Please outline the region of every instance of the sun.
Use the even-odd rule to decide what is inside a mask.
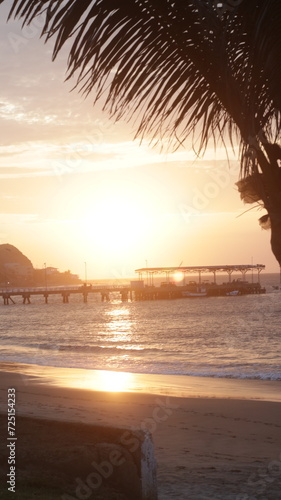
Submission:
[[[83,226],[85,238],[96,248],[98,248],[105,256],[109,256],[113,254],[117,257],[133,252],[141,247],[148,233],[150,225],[150,215],[143,203],[134,196],[126,191],[119,190],[118,192],[114,191],[110,191],[103,196],[96,199],[91,209],[91,214],[83,218],[81,222]]]
[[[101,202],[98,208],[97,215],[95,218],[95,230],[98,234],[100,239],[105,245],[112,241],[116,245],[122,247],[129,245],[131,241],[137,237],[142,225],[144,215],[140,207],[127,195],[126,197],[118,196],[114,196],[114,198],[109,198]]]

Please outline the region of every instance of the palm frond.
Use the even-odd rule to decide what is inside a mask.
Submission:
[[[262,229],[267,230],[269,230],[271,227],[271,220],[269,216],[269,214],[266,214],[259,218],[259,223]]]
[[[193,143],[199,153],[203,151],[211,138],[216,142],[220,136],[224,141],[228,135],[232,142],[235,135],[240,137],[241,145],[242,171],[244,176],[266,170],[271,156],[267,143],[279,139],[281,127],[281,99],[280,95],[281,73],[278,67],[281,44],[281,4],[279,0],[247,0],[230,9],[227,1],[220,2],[223,7],[220,11],[212,0],[104,0],[14,0],[10,15],[21,18],[24,24],[30,23],[38,14],[45,14],[45,24],[41,34],[47,39],[55,37],[54,58],[69,39],[73,40],[68,61],[68,79],[76,74],[78,88],[86,94],[95,91],[95,99],[105,98],[105,107],[114,116],[137,120],[137,135],[159,138],[167,137],[179,137],[182,142],[188,137],[193,137]],[[255,140],[255,148],[259,151],[254,158],[249,155],[250,141]],[[272,35],[272,21],[275,30]]]

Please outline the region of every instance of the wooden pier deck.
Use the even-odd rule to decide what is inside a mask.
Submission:
[[[14,298],[17,297],[21,297],[23,304],[31,304],[31,298],[35,296],[42,296],[45,302],[48,303],[49,296],[55,295],[62,296],[62,303],[69,303],[69,299],[71,295],[81,295],[84,303],[87,303],[89,294],[100,294],[102,301],[110,301],[110,293],[119,292],[122,300],[128,300],[131,292],[130,287],[125,285],[102,286],[82,285],[84,286],[66,287],[59,286],[57,287],[51,287],[21,288],[3,289],[0,291],[0,295],[3,299],[4,305],[8,305],[10,303],[15,303]]]
[[[138,301],[149,300],[162,300],[183,298],[183,292],[195,292],[203,288],[195,283],[182,286],[168,283],[163,286],[145,285],[141,282],[138,286],[135,281],[133,285],[123,285],[99,286],[87,285],[72,287],[54,287],[46,288],[42,287],[32,288],[7,288],[0,290],[0,297],[2,297],[4,305],[16,304],[15,298],[21,298],[23,304],[30,304],[33,296],[41,296],[47,305],[50,296],[60,296],[63,303],[69,303],[71,295],[80,295],[83,303],[87,303],[90,294],[99,294],[102,302],[109,301],[113,294],[118,294],[122,301],[134,300]],[[204,285],[204,289],[206,292],[206,297],[227,295],[231,292],[238,292],[237,295],[256,294],[266,293],[265,288],[261,287],[260,283],[255,283],[241,282],[239,283],[230,283],[216,284],[216,283]]]

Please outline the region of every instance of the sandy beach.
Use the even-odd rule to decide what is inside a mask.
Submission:
[[[25,368],[11,363],[1,365],[1,436],[1,468],[2,498],[30,499],[35,498],[45,499],[62,498],[65,491],[70,492],[75,477],[89,466],[89,427],[85,430],[84,425],[92,426],[94,435],[96,425],[148,429],[152,432],[158,466],[158,488],[159,500],[181,499],[202,500],[251,500],[258,499],[277,500],[280,496],[281,466],[281,403],[273,400],[251,400],[243,397],[243,381],[239,382],[241,386],[241,399],[235,391],[235,397],[230,398],[213,395],[209,397],[194,394],[188,397],[173,397],[160,390],[154,394],[142,392],[109,392],[56,385],[50,371],[44,369],[45,377],[36,376],[36,367],[29,366],[29,376]],[[5,483],[7,468],[6,438],[7,434],[7,388],[16,388],[17,462],[17,485],[15,494],[8,492]],[[92,498],[102,498],[95,494]]]

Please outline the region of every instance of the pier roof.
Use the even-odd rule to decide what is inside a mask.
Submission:
[[[261,264],[252,265],[248,264],[246,265],[221,265],[199,266],[191,266],[169,267],[148,267],[140,268],[135,270],[136,273],[151,273],[156,274],[167,273],[180,272],[184,273],[213,272],[232,272],[236,271],[241,272],[246,272],[252,270],[262,271],[265,267],[265,265]]]

